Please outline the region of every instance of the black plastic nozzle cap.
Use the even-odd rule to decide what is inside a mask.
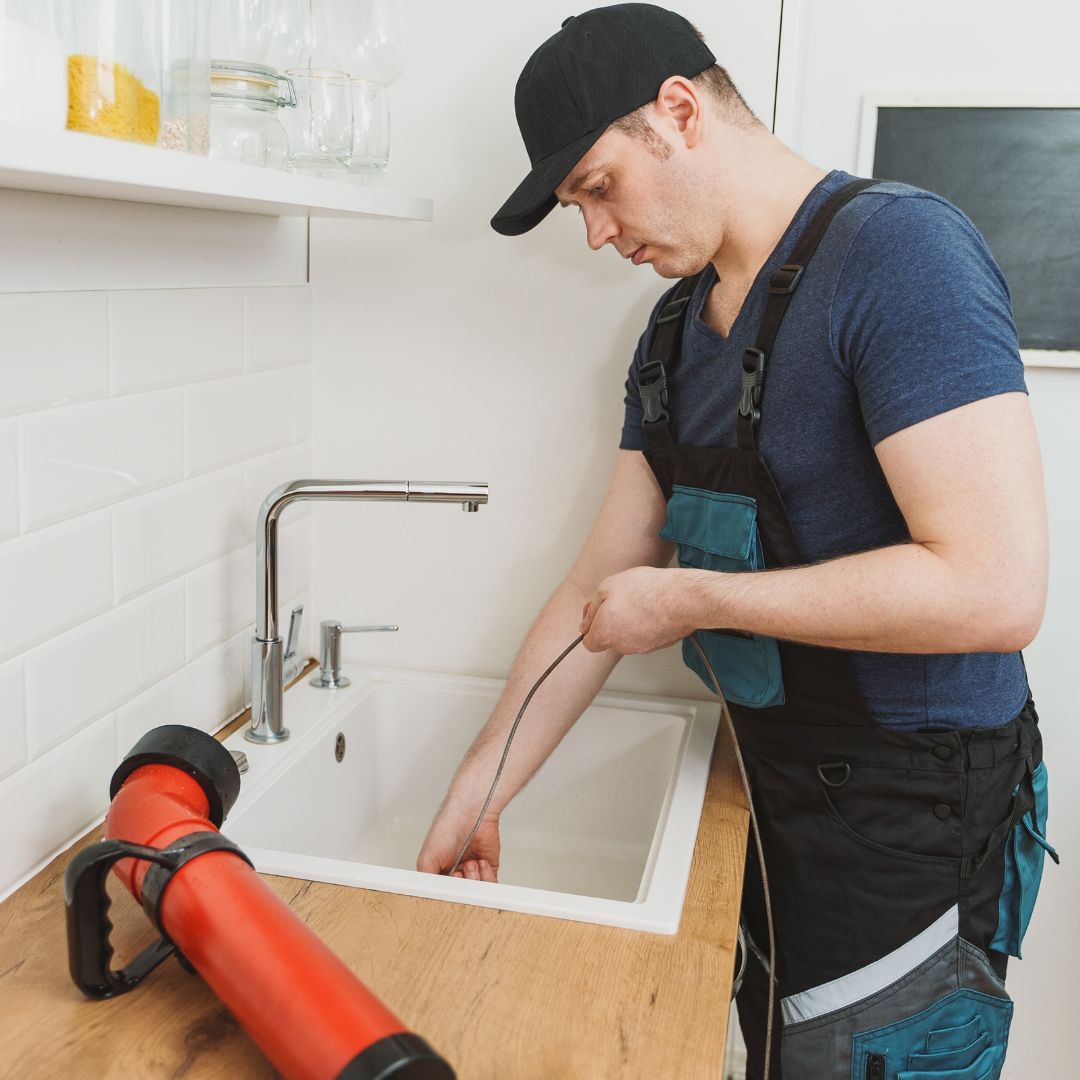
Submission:
[[[385,1037],[367,1047],[348,1063],[335,1080],[455,1080],[455,1073],[449,1064],[431,1048],[424,1039],[412,1033],[407,1032]]]
[[[125,757],[112,776],[110,787],[110,800],[114,798],[127,778],[140,767],[150,764],[162,764],[172,766],[190,775],[200,784],[208,800],[210,821],[219,829],[235,802],[240,790],[240,772],[231,754],[212,736],[197,728],[181,725],[163,725],[145,734]]]

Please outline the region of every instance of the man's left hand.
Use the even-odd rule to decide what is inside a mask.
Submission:
[[[585,636],[583,644],[591,652],[614,650],[623,655],[645,653],[664,648],[680,640],[695,629],[688,614],[682,573],[679,569],[638,566],[608,577],[601,582],[595,596],[585,605],[580,630]]]

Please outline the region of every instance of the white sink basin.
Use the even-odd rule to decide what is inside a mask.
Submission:
[[[503,690],[501,681],[345,665],[352,686],[336,690],[315,689],[303,681],[285,694],[285,719],[292,738],[274,746],[252,745],[239,730],[224,745],[248,755],[240,796],[222,831],[244,849],[261,872],[671,934],[678,928],[720,711],[717,703],[601,693],[534,778],[504,812],[500,824],[502,860],[497,884],[418,873],[415,858],[459,761]],[[346,749],[340,764],[334,753],[340,733]],[[525,726],[537,715],[527,710],[521,722]]]

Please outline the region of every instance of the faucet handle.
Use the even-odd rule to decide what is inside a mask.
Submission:
[[[298,605],[291,613],[288,633],[282,660],[282,686],[288,685],[300,672],[305,664],[305,659],[297,657],[297,645],[303,617],[303,605]]]
[[[374,625],[344,626],[337,620],[325,620],[320,623],[320,674],[310,680],[310,685],[320,688],[341,688],[350,685],[350,680],[340,674],[340,649],[341,635],[345,633],[372,632],[394,632],[400,628],[396,625]]]
[[[283,658],[288,659],[295,655],[297,638],[298,638],[302,622],[303,614],[303,605],[298,605],[291,613],[288,635]]]

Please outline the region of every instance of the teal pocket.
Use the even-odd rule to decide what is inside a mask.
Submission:
[[[668,502],[667,516],[659,536],[677,543],[680,567],[732,573],[765,569],[758,529],[756,500],[751,497],[676,485]],[[785,699],[778,644],[774,638],[721,630],[703,630],[694,634],[706,654],[727,700],[747,706],[764,707],[783,704]],[[683,641],[683,660],[713,692],[713,681],[690,638]]]
[[[920,1013],[899,1022],[858,1034],[853,1039],[851,1080],[861,1080],[874,1075],[902,1080],[981,1080],[998,1077],[1005,1057],[1013,1008],[1012,1001],[965,988],[951,993]]]
[[[1046,825],[1048,810],[1047,772],[1044,761],[1031,774],[1035,802],[1033,807],[1015,826],[1006,839],[1004,880],[998,908],[998,927],[990,947],[1021,959],[1021,946],[1037,899],[1046,853],[1058,862],[1057,852],[1046,840]]]

